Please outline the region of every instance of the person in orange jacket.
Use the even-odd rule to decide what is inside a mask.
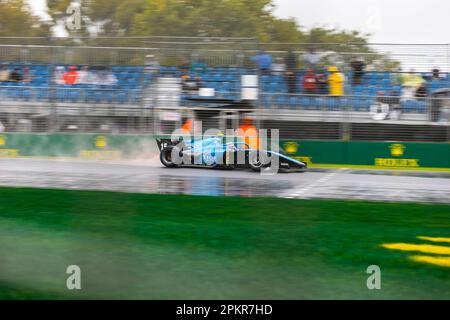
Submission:
[[[256,150],[260,149],[260,140],[258,136],[258,131],[257,127],[253,124],[253,121],[251,117],[245,117],[242,122],[238,130],[238,136],[244,138],[244,142],[252,149]]]
[[[78,80],[79,74],[76,67],[74,66],[70,66],[69,69],[69,71],[65,72],[63,76],[64,84],[68,85],[72,85],[77,84]]]

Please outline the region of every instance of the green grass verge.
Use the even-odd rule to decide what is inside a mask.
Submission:
[[[422,243],[416,236],[450,237],[450,207],[442,205],[379,203],[351,201],[316,201],[257,198],[209,197],[127,194],[118,193],[5,188],[0,190],[0,299],[68,299],[89,298],[186,299],[394,299],[450,299],[450,268],[435,266],[412,261],[409,257],[412,253],[383,249],[380,244],[397,242]],[[66,267],[74,264],[80,266],[82,271],[82,290],[74,292],[66,289]],[[382,272],[382,290],[369,291],[366,286],[368,265],[380,265]]]

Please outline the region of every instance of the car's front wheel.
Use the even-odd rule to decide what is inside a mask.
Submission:
[[[264,168],[269,167],[267,166],[270,165],[265,163],[266,157],[265,159],[266,154],[261,152],[251,152],[249,155],[249,166],[253,171],[258,172],[262,170]]]

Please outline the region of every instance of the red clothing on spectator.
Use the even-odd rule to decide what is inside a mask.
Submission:
[[[316,90],[317,86],[317,82],[316,75],[313,73],[308,73],[304,76],[303,81],[303,89],[309,91],[311,91]]]
[[[77,83],[79,75],[77,70],[71,70],[64,73],[63,78],[65,84],[68,85],[73,85]]]

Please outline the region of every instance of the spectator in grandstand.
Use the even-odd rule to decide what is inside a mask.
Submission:
[[[350,64],[353,71],[352,84],[354,85],[358,85],[362,83],[362,78],[364,75],[364,70],[366,66],[366,65],[362,57],[357,57],[352,60]]]
[[[289,94],[293,94],[297,92],[297,81],[296,74],[294,71],[288,70],[285,74],[285,80],[287,85],[288,91]]]
[[[400,98],[399,93],[395,90],[390,90],[392,91],[386,93],[383,91],[378,91],[377,93],[376,102],[389,105],[391,111],[396,111],[400,112]]]
[[[117,84],[117,79],[113,72],[109,67],[100,65],[99,66],[95,66],[91,68],[89,75],[90,79],[90,83],[95,85],[102,86],[112,86]]]
[[[76,66],[70,66],[67,72],[65,72],[63,76],[64,84],[68,85],[72,85],[77,84],[79,75],[78,71]]]
[[[97,75],[101,85],[112,86],[116,85],[118,81],[112,70],[108,69],[100,72],[99,71]]]
[[[339,70],[336,66],[332,66],[327,69],[331,73],[328,77],[329,90],[329,94],[332,96],[343,96],[344,94],[344,85],[345,79],[343,74],[339,72]]]
[[[329,93],[329,86],[327,77],[324,71],[319,71],[316,76],[316,80],[317,88],[316,90],[317,94],[326,95],[330,94]]]
[[[255,63],[257,67],[261,72],[263,74],[269,74],[271,69],[272,62],[273,60],[271,55],[261,50],[261,52],[260,50],[256,56],[251,57],[251,60]]]
[[[190,61],[191,60],[187,57],[182,57],[181,60],[180,71],[183,73],[189,73],[191,64]]]
[[[432,76],[431,80],[438,80],[442,79],[440,77],[440,70],[436,68],[435,67],[432,71]]]
[[[90,77],[89,69],[88,66],[82,66],[79,72],[78,73],[78,77],[77,84],[88,84],[91,82]]]
[[[303,92],[306,94],[313,94],[317,93],[317,77],[312,68],[308,68],[307,72],[303,78]]]
[[[65,73],[65,68],[62,66],[57,66],[53,74],[53,79],[52,79],[54,83],[60,85],[64,84],[64,80],[63,77]]]
[[[418,88],[416,91],[415,96],[417,98],[426,98],[428,95],[428,90],[427,86],[425,82],[423,82]]]
[[[23,71],[23,77],[22,82],[27,84],[32,82],[32,78],[31,73],[29,68],[24,68]]]
[[[9,81],[12,82],[22,82],[23,80],[23,75],[20,69],[21,68],[15,68],[11,74],[10,73],[10,77]]]
[[[191,77],[188,75],[183,75],[181,78],[182,86],[182,90],[188,92],[193,93],[197,93],[199,89],[203,87],[203,83],[201,77],[197,76],[198,77]]]
[[[154,74],[158,74],[160,70],[160,65],[158,61],[156,59],[154,55],[147,55],[145,59],[145,72],[147,73]]]
[[[401,100],[404,101],[410,100],[414,100],[416,96],[416,93],[419,88],[425,81],[422,77],[422,76],[416,73],[414,69],[411,69],[409,73],[402,76],[402,95]]]
[[[296,72],[297,68],[297,58],[295,54],[292,50],[289,50],[286,56],[286,63],[287,71]]]
[[[286,65],[284,62],[284,59],[280,57],[277,57],[275,60],[275,64],[274,62],[271,66],[271,71],[273,75],[279,76],[283,76],[287,70]]]
[[[10,78],[10,72],[8,68],[7,64],[2,64],[0,67],[0,82],[8,82]]]

